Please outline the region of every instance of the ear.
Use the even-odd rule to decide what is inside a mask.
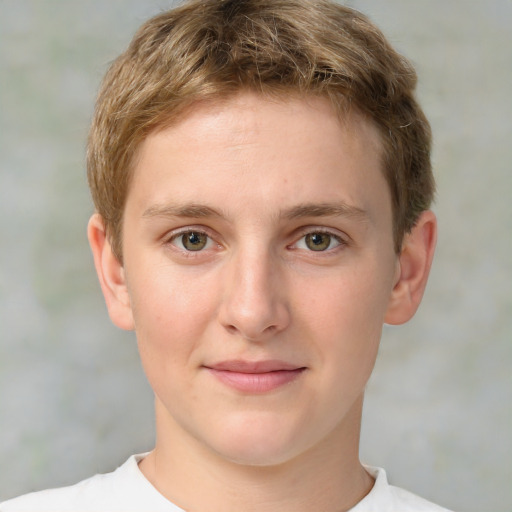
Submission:
[[[118,327],[126,330],[130,330],[134,329],[134,323],[128,290],[126,284],[124,268],[112,251],[112,248],[107,236],[105,226],[102,217],[96,213],[90,219],[88,225],[88,237],[94,260],[96,270],[111,320]]]
[[[386,323],[394,325],[403,324],[412,318],[419,306],[425,289],[433,258],[437,237],[437,225],[436,218],[433,212],[429,210],[422,213],[412,230],[405,235],[398,263],[398,277],[391,294],[390,300],[385,318]]]

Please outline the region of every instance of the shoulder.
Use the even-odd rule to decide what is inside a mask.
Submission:
[[[390,490],[396,503],[401,505],[404,510],[410,510],[416,512],[450,512],[449,510],[424,499],[410,492],[395,486],[390,486]]]
[[[144,477],[138,468],[138,463],[144,455],[132,457],[114,472],[105,474],[96,475],[72,486],[31,493],[5,502],[0,504],[0,512],[103,512],[107,510],[111,512],[135,512],[146,510],[148,506],[156,512],[172,512],[181,510],[173,505],[154,489]]]
[[[350,512],[450,512],[450,511],[426,500],[406,490],[390,485],[387,479],[386,473],[383,469],[366,466],[366,470],[375,478],[375,482],[374,486],[368,495],[357,505]]]
[[[93,496],[100,497],[109,479],[110,474],[105,475],[97,475],[72,486],[46,490],[38,492],[33,492],[5,502],[0,504],[0,512],[27,512],[31,511],[36,512],[64,511],[71,510],[70,507],[76,507],[77,512],[81,511],[86,507],[90,507]]]

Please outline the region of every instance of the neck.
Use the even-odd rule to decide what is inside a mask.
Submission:
[[[186,433],[176,424],[157,400],[157,443],[154,451],[140,463],[140,470],[159,492],[172,502],[186,510],[237,511],[279,512],[320,510],[341,512],[350,509],[369,492],[374,482],[359,462],[358,454],[362,396],[340,426],[326,436],[323,441],[305,452],[283,463],[265,466],[244,465],[227,460]]]

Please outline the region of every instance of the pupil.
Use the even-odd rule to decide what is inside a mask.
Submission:
[[[198,251],[202,249],[206,246],[207,240],[207,236],[201,233],[197,232],[189,232],[191,233],[184,234],[182,238],[182,242],[185,248],[191,251]]]
[[[330,235],[321,233],[311,233],[306,236],[306,244],[308,248],[314,251],[323,251],[327,249],[330,245],[331,239]]]
[[[197,233],[191,233],[189,236],[189,242],[192,244],[198,244],[200,241],[199,237]]]

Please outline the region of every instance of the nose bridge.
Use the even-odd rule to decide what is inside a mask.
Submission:
[[[254,241],[244,247],[240,247],[231,257],[225,278],[223,300],[221,308],[221,323],[231,332],[235,332],[246,339],[257,341],[265,339],[270,335],[285,328],[289,320],[289,315],[285,298],[282,275],[278,259],[271,249],[263,244]]]

